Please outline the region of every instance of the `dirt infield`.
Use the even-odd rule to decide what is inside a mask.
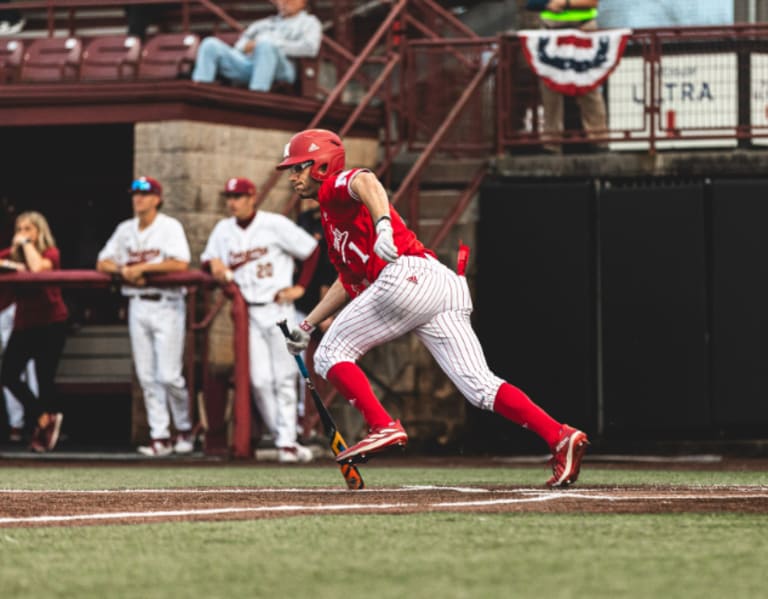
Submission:
[[[427,512],[648,514],[669,513],[720,513],[729,512],[768,514],[768,485],[728,486],[575,486],[569,489],[551,490],[542,487],[500,486],[408,486],[350,491],[343,488],[276,488],[120,489],[91,491],[0,489],[0,527],[59,526],[76,526],[102,524],[129,524],[174,521],[202,521],[274,518],[300,515],[349,514],[410,514]],[[665,463],[665,469],[685,468],[703,470],[765,470],[767,463],[762,460],[747,460],[743,462],[684,464]],[[409,459],[408,466],[433,466],[437,463],[427,459],[416,464]],[[589,466],[610,469],[617,465],[606,463]],[[441,465],[450,467],[450,461],[439,460]],[[43,464],[26,462],[27,467]],[[650,464],[634,464],[642,469]]]

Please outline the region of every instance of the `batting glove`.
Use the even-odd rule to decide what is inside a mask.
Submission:
[[[310,341],[311,333],[315,330],[315,326],[311,325],[305,319],[299,326],[291,331],[286,341],[287,348],[292,355],[300,355],[307,347]]]
[[[389,215],[379,218],[375,225],[377,236],[374,246],[374,251],[379,257],[387,262],[394,262],[398,257],[398,251],[393,239],[393,231]]]

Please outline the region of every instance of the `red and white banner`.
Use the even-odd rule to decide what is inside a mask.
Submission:
[[[619,63],[631,33],[631,29],[609,29],[590,32],[574,29],[539,29],[518,31],[525,57],[531,68],[544,82],[550,88],[560,93],[571,96],[582,95],[601,85]]]

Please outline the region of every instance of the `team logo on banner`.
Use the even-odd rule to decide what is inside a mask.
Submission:
[[[591,32],[587,32],[576,29],[558,29],[554,30],[522,30],[517,33],[521,40],[525,57],[532,70],[541,78],[548,87],[560,93],[571,96],[583,95],[601,85],[618,64],[624,52],[631,30],[625,29],[602,30]]]

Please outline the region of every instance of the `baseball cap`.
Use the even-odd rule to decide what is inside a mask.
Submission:
[[[162,186],[155,178],[144,176],[142,176],[137,178],[132,182],[130,190],[131,193],[152,193],[161,196],[162,194]]]
[[[253,182],[246,178],[230,178],[226,183],[221,195],[246,195],[255,194],[256,188]]]

